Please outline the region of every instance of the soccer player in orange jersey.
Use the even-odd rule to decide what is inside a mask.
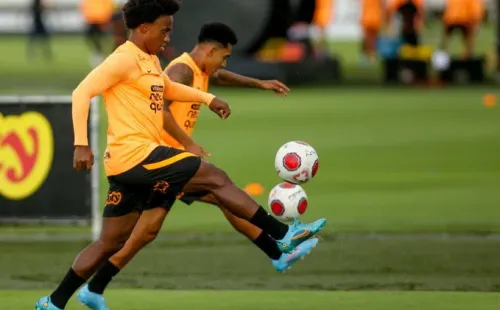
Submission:
[[[73,92],[73,122],[75,138],[75,147],[73,165],[76,170],[90,170],[95,160],[87,140],[87,124],[91,98],[99,94],[103,95],[108,120],[107,143],[104,164],[109,183],[109,191],[103,214],[103,222],[99,239],[80,252],[60,284],[50,296],[43,297],[35,304],[35,309],[63,310],[72,294],[93,275],[101,265],[101,274],[111,278],[118,273],[143,246],[154,239],[151,227],[159,231],[169,208],[180,192],[193,192],[208,191],[232,213],[250,222],[272,237],[282,252],[289,253],[322,229],[327,220],[322,219],[310,224],[297,222],[288,226],[270,215],[249,196],[235,185],[225,172],[192,153],[163,145],[162,138],[164,128],[163,101],[200,102],[206,104],[224,120],[232,113],[226,102],[212,95],[172,81],[163,71],[156,55],[168,41],[173,27],[173,15],[180,9],[177,0],[129,0],[123,8],[125,22],[131,33],[128,41],[118,48],[86,77]],[[80,301],[92,309],[108,309],[101,295],[91,291],[87,285],[79,293]]]
[[[361,16],[360,20],[361,26],[363,33],[362,43],[363,61],[367,60],[369,63],[374,63],[376,59],[376,50],[377,40],[382,27],[384,23],[384,4],[383,0],[362,0],[361,7]]]
[[[420,35],[424,22],[424,2],[421,0],[389,0],[387,3],[387,20],[389,24],[389,29],[394,30],[395,15],[399,14],[401,18],[401,38],[404,44],[415,46],[420,45]]]
[[[485,11],[484,4],[484,0],[447,0],[444,12],[443,20],[444,24],[444,31],[441,43],[441,49],[446,50],[448,46],[448,41],[454,31],[461,32],[464,44],[464,58],[469,58],[473,56],[475,40],[479,26],[484,16]]]
[[[232,47],[237,43],[237,36],[230,27],[221,23],[210,23],[203,26],[198,37],[198,43],[190,53],[185,53],[172,61],[167,67],[165,71],[172,80],[207,92],[210,81],[218,85],[248,87],[274,91],[277,95],[286,95],[289,90],[287,86],[276,80],[265,81],[242,76],[223,69],[226,65],[227,61],[231,54]],[[294,255],[282,253],[272,238],[257,227],[249,222],[234,215],[212,195],[206,191],[181,193],[179,199],[190,206],[195,200],[218,206],[233,227],[248,238],[270,258],[274,266],[279,272],[283,272],[299,259],[305,256],[315,245],[315,241],[308,243],[304,243],[297,249]],[[208,155],[204,149],[192,140],[191,136],[195,127],[201,107],[199,102],[188,103],[175,101],[166,103],[164,109],[165,121],[165,131],[162,139],[168,145],[176,148],[185,150],[203,157]]]

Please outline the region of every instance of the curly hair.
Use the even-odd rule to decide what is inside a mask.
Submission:
[[[177,0],[128,0],[126,4],[123,6],[122,11],[126,26],[130,29],[134,29],[144,23],[151,23],[162,16],[173,16],[180,8],[180,2]]]

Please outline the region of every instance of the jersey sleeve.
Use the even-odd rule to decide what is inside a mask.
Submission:
[[[209,105],[215,97],[213,94],[207,93],[185,85],[178,83],[174,82],[169,78],[167,74],[163,74],[165,85],[164,95],[164,99],[172,101],[187,102],[200,102]]]
[[[77,87],[73,92],[72,97],[72,114],[74,133],[74,145],[83,146],[88,146],[88,131],[87,124],[90,105],[90,100],[95,96],[104,92],[115,85],[126,80],[134,70],[137,70],[136,62],[133,57],[125,53],[116,53],[111,55],[101,64],[89,73],[86,77]]]

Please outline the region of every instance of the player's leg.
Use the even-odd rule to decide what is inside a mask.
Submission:
[[[247,221],[234,215],[226,208],[212,195],[198,195],[188,194],[180,200],[188,204],[194,201],[201,201],[219,207],[228,221],[236,231],[247,237],[251,241],[272,260],[272,264],[279,272],[283,272],[288,269],[297,261],[307,255],[318,242],[319,241],[315,238],[308,240],[301,244],[290,254],[282,253],[275,241],[266,233],[259,228]]]
[[[189,182],[191,187],[199,186],[201,190],[209,191],[234,214],[243,218],[252,219],[255,226],[259,226],[276,240],[289,238],[281,241],[282,249],[292,252],[296,246],[309,238],[322,228],[325,223],[324,219],[309,225],[297,224],[290,227],[278,221],[271,216],[244,192],[236,187],[229,179],[225,173],[211,165],[201,161],[201,159],[189,153],[175,149],[161,146],[155,149],[141,165],[144,169],[131,171],[127,178],[136,179],[142,178],[151,184],[155,184],[151,190],[164,193],[168,197],[174,197]],[[116,272],[128,262],[143,246],[147,244],[152,233],[145,228],[157,226],[149,225],[144,225],[144,229],[134,231],[134,237],[131,237],[127,244],[109,263],[115,267],[109,267]],[[166,214],[151,212],[151,219],[156,223],[161,223]],[[161,204],[150,201],[149,205],[156,207]],[[162,207],[168,208],[173,200]],[[228,203],[233,205],[228,207]],[[155,229],[154,234],[158,231]]]
[[[97,24],[88,24],[86,35],[87,40],[91,48],[91,55],[90,64],[94,67],[98,65],[103,61],[104,57],[103,49],[101,40],[102,32],[101,25]]]
[[[195,172],[199,164],[199,158],[179,150],[166,147],[158,147],[139,165],[140,169],[134,169],[121,175],[119,180],[139,180],[144,184],[154,184],[149,187],[148,201],[132,233],[122,248],[103,264],[91,281],[79,291],[78,296],[79,301],[92,309],[108,309],[102,295],[106,287],[112,280],[141,249],[154,240],[160,230],[168,211],[175,200],[176,195]],[[141,167],[150,167],[149,170]]]
[[[362,65],[365,65],[368,61],[368,36],[366,27],[363,26],[362,29],[361,51],[361,56],[360,61]]]
[[[185,204],[189,205],[197,201],[205,203],[218,207],[222,212],[228,221],[235,230],[245,236],[264,252],[268,257],[274,260],[279,259],[282,253],[279,249],[274,240],[268,235],[264,233],[261,229],[244,219],[238,217],[233,214],[218,201],[215,196],[205,191],[201,192],[184,193],[178,198]]]
[[[143,211],[129,238],[127,240],[122,248],[108,259],[99,269],[92,279],[78,293],[78,301],[91,309],[108,309],[102,295],[105,289],[112,280],[128,263],[139,251],[156,238],[168,213],[168,208],[159,207]]]
[[[276,240],[281,251],[289,253],[298,245],[311,237],[323,227],[326,221],[322,219],[311,224],[304,224],[297,222],[290,226],[282,223],[273,217],[261,207],[249,196],[235,185],[223,171],[193,155],[186,152],[164,146],[160,146],[155,149],[136,170],[130,172],[126,177],[130,179],[141,179],[150,184],[155,184],[152,191],[161,191],[172,198],[184,188],[184,192],[208,191],[233,214],[248,221],[262,230]],[[152,203],[153,208],[160,205]],[[147,232],[139,232],[144,235]],[[139,238],[135,240],[143,240]]]
[[[184,188],[183,192],[187,192],[208,191],[223,205],[233,214],[248,221],[270,235],[277,242],[279,247],[282,252],[289,253],[293,251],[298,245],[308,239],[321,230],[326,222],[324,218],[313,223],[305,224],[296,221],[291,225],[284,224],[272,216],[245,192],[236,186],[224,171],[205,161],[201,161],[196,174],[192,177]]]
[[[148,202],[149,206],[157,206],[158,197],[162,197],[168,202],[161,207],[168,209],[173,202],[175,197],[188,182],[195,181],[193,186],[212,193],[216,192],[221,195],[230,194],[235,189],[219,188],[226,186],[232,186],[238,189],[221,170],[203,162],[197,157],[192,154],[172,148],[159,146],[138,166],[144,169],[135,169],[120,176],[122,178],[137,180],[141,178],[143,183],[154,184],[152,191],[158,194],[152,196],[153,201]],[[245,193],[240,190],[244,195],[237,195],[224,199],[233,205],[233,209],[239,211],[239,216],[254,218],[255,222],[261,223],[263,227],[270,227],[268,230],[283,238],[288,236],[288,240],[282,240],[282,249],[286,249],[290,252],[298,245],[308,239],[323,227],[325,221],[321,220],[306,227],[300,226],[304,224],[294,225],[290,228],[286,225],[276,220],[260,207]],[[151,234],[148,228],[151,221],[156,224],[163,221],[167,213],[157,212],[150,212],[150,219],[144,221],[145,225],[141,225],[138,229],[133,232],[134,236],[127,240],[127,246],[113,258],[113,263],[110,259],[98,273],[100,285],[95,285],[97,291],[103,290],[116,274],[121,270],[119,266],[123,267],[137,252],[149,242]],[[85,304],[92,309],[106,308],[102,294],[91,292],[86,285],[81,292],[86,300]],[[254,203],[253,207],[238,203],[238,199],[246,199],[246,203]],[[277,228],[273,226],[275,222],[283,226]],[[255,216],[260,209],[260,218]],[[252,213],[251,207],[255,208]]]
[[[474,47],[475,43],[475,34],[473,25],[466,24],[462,26],[461,30],[463,38],[465,44],[464,54],[464,58],[469,58],[473,56]]]
[[[440,47],[441,50],[446,51],[448,47],[448,43],[451,36],[455,28],[455,26],[454,25],[444,24],[444,29],[441,40]]]
[[[51,310],[64,309],[68,301],[77,289],[88,280],[99,267],[104,262],[113,254],[123,246],[130,235],[139,217],[139,213],[137,207],[139,196],[136,192],[131,191],[129,187],[118,184],[110,181],[110,188],[104,211],[101,232],[99,239],[93,242],[78,254],[72,266],[67,273],[60,284],[52,294],[39,300],[35,309],[46,309]]]
[[[376,54],[376,49],[378,34],[378,30],[377,28],[372,26],[373,27],[369,27],[365,30],[366,32],[366,38],[367,42],[366,43],[367,45],[366,50],[367,58],[370,63],[374,63],[376,59],[375,60]]]
[[[47,60],[52,60],[53,58],[53,54],[51,44],[51,39],[50,35],[46,29],[45,32],[42,38],[42,40],[44,55]]]
[[[122,249],[113,255],[109,260],[112,264],[121,269],[144,247],[153,241],[157,236],[168,213],[168,209],[161,207],[150,209],[151,210],[145,210],[141,215],[137,224]]]

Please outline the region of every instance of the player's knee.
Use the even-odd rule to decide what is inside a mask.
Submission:
[[[101,238],[96,241],[98,244],[102,252],[108,255],[111,255],[117,252],[124,246],[125,240],[121,240],[117,239],[118,240],[105,239]]]
[[[213,194],[209,194],[204,196],[199,200],[202,202],[217,206],[219,206],[221,205],[219,201],[217,199]]]
[[[227,173],[220,169],[214,166],[213,166],[212,170],[213,170],[210,177],[211,188],[214,189],[218,189],[226,186],[232,184],[232,182]]]
[[[139,238],[140,240],[141,246],[144,246],[150,243],[155,240],[159,233],[160,229],[158,228],[149,228],[143,232]]]

